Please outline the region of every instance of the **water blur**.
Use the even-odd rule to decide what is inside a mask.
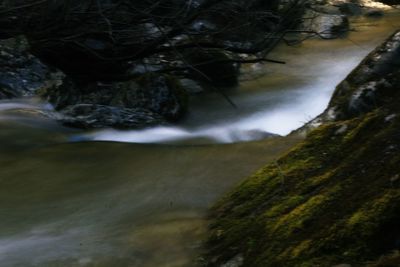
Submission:
[[[272,161],[301,140],[295,136],[283,137],[271,136],[271,133],[285,135],[322,111],[326,106],[336,84],[370,51],[398,26],[400,21],[393,14],[380,19],[358,19],[356,32],[351,32],[347,38],[331,41],[309,40],[296,47],[280,46],[270,57],[286,61],[287,65],[274,65],[254,66],[260,73],[255,80],[245,79],[239,89],[228,94],[238,107],[234,109],[218,94],[205,95],[192,100],[190,115],[179,125],[132,131],[116,131],[110,130],[86,132],[62,127],[46,116],[52,107],[34,98],[0,102],[0,267],[68,267],[72,266],[95,267],[171,267],[194,266],[206,228],[205,216],[208,208],[234,185],[268,162]],[[105,140],[151,144],[100,142]],[[164,142],[170,145],[157,145]]]
[[[355,18],[352,25],[357,30],[342,39],[332,40],[322,40],[314,39],[308,40],[296,46],[281,45],[269,55],[270,58],[285,61],[286,65],[276,64],[257,64],[245,69],[242,82],[239,87],[227,93],[229,97],[237,107],[233,107],[218,93],[207,94],[193,97],[190,106],[190,112],[186,119],[177,126],[164,127],[135,131],[112,131],[108,130],[95,132],[79,137],[86,140],[100,140],[142,143],[185,143],[192,142],[196,144],[219,143],[233,143],[241,141],[258,140],[274,135],[286,135],[318,115],[325,109],[336,86],[370,52],[400,26],[397,12],[382,18]]]

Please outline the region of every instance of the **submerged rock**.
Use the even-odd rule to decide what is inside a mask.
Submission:
[[[400,81],[399,52],[400,32],[393,35],[388,41],[373,52],[354,70],[338,88],[325,115],[327,119],[319,121],[320,125],[309,133],[305,141],[294,148],[274,163],[265,166],[246,180],[215,205],[211,211],[210,235],[206,246],[208,250],[206,258],[210,267],[219,267],[234,261],[237,254],[242,256],[241,267],[265,267],[288,266],[294,267],[315,266],[396,266],[400,263],[398,253],[391,253],[400,249],[400,189],[398,179],[400,172],[400,104]],[[352,111],[351,105],[355,105],[357,109]],[[336,112],[335,116],[331,115],[333,108]]]

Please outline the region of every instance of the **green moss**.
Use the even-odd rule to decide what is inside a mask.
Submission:
[[[382,259],[389,259],[385,262],[397,262],[399,257],[390,255],[391,251],[400,249],[400,105],[400,70],[382,56],[383,63],[375,62],[381,70],[385,70],[385,77],[372,73],[363,70],[371,64],[368,58],[339,85],[330,106],[338,112],[337,118],[325,123],[309,133],[307,138],[274,163],[268,165],[246,180],[215,205],[211,212],[210,237],[206,247],[209,266],[219,266],[240,254],[244,260],[243,267],[330,267],[338,264],[347,263],[353,266],[362,266],[375,261],[372,266],[386,266]],[[377,88],[375,92],[376,102],[361,113],[348,113],[350,97],[367,82],[383,79],[387,81],[385,86]],[[378,49],[370,55],[382,52]]]
[[[264,216],[268,218],[268,217],[272,218],[288,212],[288,211],[292,209],[298,205],[304,202],[304,196],[296,195],[294,196],[287,197],[283,199],[282,198],[281,203],[280,203],[272,207],[264,213]]]
[[[215,266],[239,254],[244,256],[244,266],[258,267],[281,266],[330,266],[346,262],[359,266],[395,248],[400,232],[397,228],[400,217],[400,188],[390,179],[400,172],[400,135],[400,118],[396,117],[390,122],[385,121],[388,115],[399,112],[397,105],[391,105],[384,109],[377,109],[372,112],[350,120],[330,123],[323,126],[310,133],[306,140],[294,148],[276,162],[263,168],[240,185],[218,203],[211,212],[212,219],[210,239],[208,243],[210,266]],[[346,125],[346,131],[337,131]]]

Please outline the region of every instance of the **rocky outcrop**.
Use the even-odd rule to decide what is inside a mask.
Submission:
[[[400,33],[396,33],[388,41],[373,52],[339,85],[328,109],[323,115],[318,127],[309,133],[304,141],[275,162],[266,166],[247,179],[217,203],[210,212],[210,234],[207,244],[207,266],[223,266],[240,257],[240,267],[313,266],[329,267],[336,266],[398,266],[399,261],[398,252],[392,252],[400,250],[400,233],[398,225],[400,218],[400,105],[400,76],[399,57]]]

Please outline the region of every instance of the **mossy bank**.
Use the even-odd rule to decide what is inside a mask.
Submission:
[[[205,258],[207,266],[295,267],[322,266],[399,266],[399,258],[395,251],[400,248],[400,105],[400,32],[390,37],[388,41],[374,51],[339,85],[327,111],[311,124],[316,128],[309,132],[305,140],[275,162],[266,166],[247,179],[217,203],[211,210],[210,236],[206,244],[207,250]]]

